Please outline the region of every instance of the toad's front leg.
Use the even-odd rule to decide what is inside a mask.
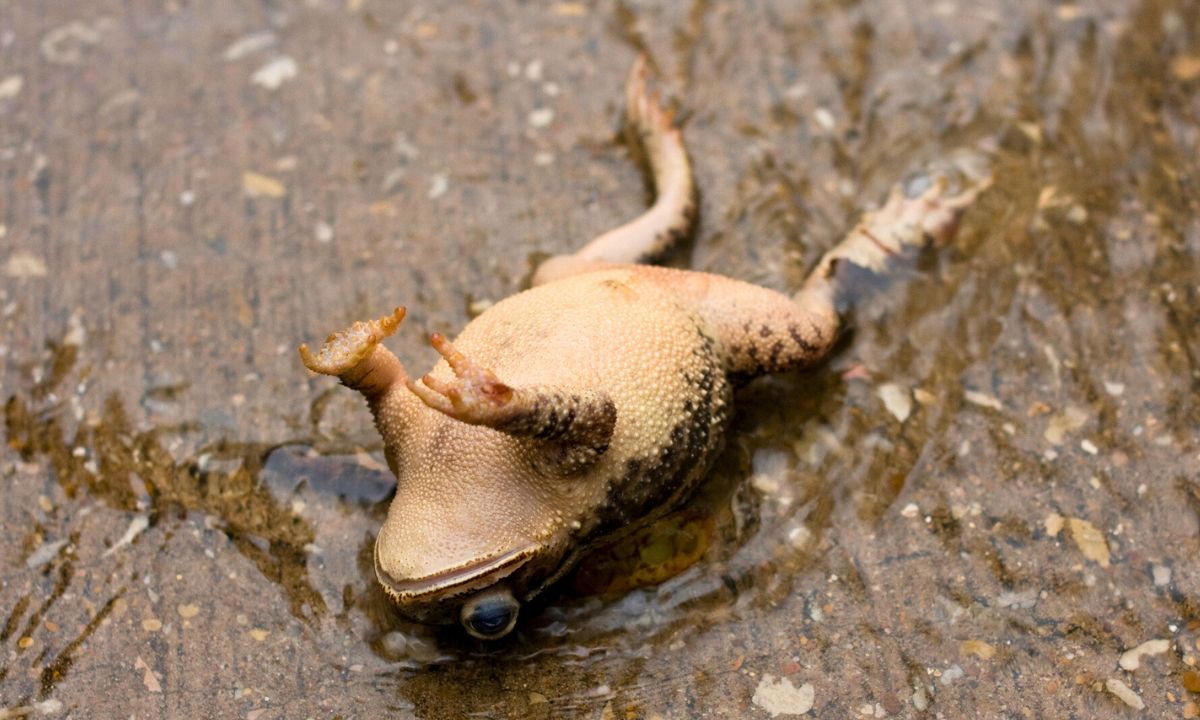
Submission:
[[[469,424],[483,426],[529,441],[536,450],[536,461],[543,468],[562,475],[574,474],[588,467],[607,450],[616,421],[616,408],[606,392],[599,390],[572,392],[545,386],[514,388],[503,382],[489,369],[478,364],[460,352],[441,333],[431,336],[431,344],[443,357],[454,374],[454,380],[442,380],[431,374],[424,375],[420,383],[409,381],[407,385],[426,405],[452,418]]]
[[[300,346],[299,353],[304,364],[311,371],[336,377],[345,385],[360,392],[367,400],[379,432],[384,441],[389,466],[395,473],[397,460],[396,452],[413,416],[421,407],[420,401],[406,388],[407,376],[399,359],[381,343],[399,327],[405,316],[405,308],[396,308],[393,313],[375,320],[355,322],[344,330],[331,334],[315,354],[305,345]]]

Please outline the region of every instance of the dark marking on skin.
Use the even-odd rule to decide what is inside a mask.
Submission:
[[[608,447],[616,420],[616,408],[611,399],[603,393],[588,395],[567,394],[553,389],[533,388],[523,392],[523,397],[529,398],[522,407],[514,407],[512,415],[493,427],[516,437],[526,439],[537,449],[529,460],[538,472],[546,475],[561,474],[574,474],[585,469],[599,458]]]
[[[818,352],[819,348],[807,340],[796,325],[789,325],[788,331],[790,336],[806,355],[810,357],[814,355]]]
[[[682,375],[686,385],[675,413],[677,421],[659,447],[642,456],[628,459],[606,483],[606,499],[603,505],[588,510],[592,521],[555,539],[565,550],[560,554],[549,552],[523,567],[508,579],[515,595],[524,598],[536,596],[574,567],[586,548],[596,543],[609,542],[652,521],[675,506],[705,474],[723,445],[726,428],[731,418],[732,391],[717,341],[707,334],[697,318],[693,327],[697,337],[690,354],[699,361]],[[607,449],[606,445],[593,449],[600,453]],[[617,409],[612,408],[614,423]]]
[[[863,235],[882,252],[891,257],[896,257],[897,253],[887,246],[864,225],[860,229]]]
[[[781,340],[777,340],[772,346],[771,348],[768,365],[772,368],[776,368],[780,367],[779,358],[783,350],[783,343]]]
[[[831,280],[835,277],[841,262],[841,258],[832,258],[828,265],[825,274],[824,279]]]
[[[765,339],[771,335],[771,330],[769,326],[764,323],[760,328],[759,332],[759,336]]]
[[[667,509],[672,500],[682,496],[707,470],[723,441],[723,431],[730,418],[728,410],[731,391],[714,340],[697,327],[698,342],[692,354],[702,360],[699,370],[685,373],[684,378],[689,387],[688,398],[682,405],[679,421],[672,427],[666,444],[645,456],[627,460],[620,476],[613,482],[610,496],[624,499],[619,507],[612,502],[598,509],[596,533],[602,536],[629,530],[634,519],[648,517],[656,508]],[[725,402],[717,406],[718,398]]]

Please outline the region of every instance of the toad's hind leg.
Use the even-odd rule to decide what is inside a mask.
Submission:
[[[622,263],[652,263],[693,232],[697,215],[697,201],[692,170],[680,129],[673,123],[673,114],[664,108],[657,93],[649,92],[646,85],[647,70],[645,57],[639,57],[631,70],[626,87],[626,124],[650,166],[656,198],[652,206],[641,216],[596,238],[572,255],[556,256],[544,262],[535,273],[533,284],[537,285],[594,268],[599,262]]]
[[[842,316],[858,299],[852,266],[883,277],[913,260],[914,251],[926,246],[946,244],[954,236],[961,214],[988,184],[986,180],[957,195],[947,195],[945,180],[938,180],[921,196],[909,199],[897,188],[882,209],[866,214],[845,239],[825,254],[795,297],[721,276],[659,268],[640,268],[636,271],[642,277],[689,301],[714,328],[724,348],[727,370],[734,376],[748,377],[808,366],[821,359],[832,347],[842,327]]]

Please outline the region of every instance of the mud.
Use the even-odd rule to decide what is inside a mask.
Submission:
[[[410,717],[755,718],[786,710],[822,717],[1200,717],[1200,219],[1200,7],[1188,2],[691,2],[411,4],[353,0],[268,3],[0,3],[0,377],[5,443],[0,455],[0,716],[305,718]],[[489,647],[398,619],[373,584],[370,551],[392,487],[369,416],[351,393],[303,372],[294,347],[402,303],[410,316],[390,347],[414,370],[434,363],[422,335],[459,330],[474,311],[519,289],[540,254],[567,251],[640,212],[646,186],[618,139],[622,78],[641,49],[680,111],[702,194],[701,230],[673,262],[787,290],[895,182],[982,158],[995,182],[966,218],[959,239],[864,306],[832,360],[814,371],[757,381],[741,391],[729,446],[694,501],[630,543],[601,551],[535,609],[510,641]]]

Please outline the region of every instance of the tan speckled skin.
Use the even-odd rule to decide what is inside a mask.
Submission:
[[[335,376],[367,397],[397,481],[397,491],[375,545],[375,566],[381,585],[404,613],[425,622],[453,622],[467,599],[491,588],[505,588],[520,602],[528,601],[568,570],[587,547],[649,521],[685,495],[710,466],[730,417],[732,381],[814,364],[830,350],[840,329],[839,309],[848,298],[839,270],[847,263],[883,273],[910,249],[949,240],[961,212],[987,183],[949,198],[941,181],[914,200],[895,192],[883,209],[870,214],[823,258],[795,298],[713,274],[621,263],[652,256],[688,232],[696,214],[690,169],[679,132],[644,85],[644,65],[638,64],[630,76],[629,115],[649,153],[660,197],[645,216],[599,238],[575,255],[552,258],[536,271],[533,288],[498,303],[471,322],[452,343],[436,335],[432,341],[444,358],[423,380],[409,379],[397,359],[379,343],[399,326],[404,311],[331,335],[317,356],[300,348],[308,368]]]
[[[377,567],[382,577],[407,581],[390,585],[396,599],[421,615],[422,596],[434,590],[439,601],[455,594],[455,586],[420,581],[446,572],[528,547],[530,560],[506,579],[517,598],[529,598],[566,568],[574,551],[598,536],[626,526],[690,488],[717,450],[730,407],[730,389],[715,329],[697,312],[634,268],[619,268],[575,276],[519,294],[497,304],[471,323],[455,341],[456,348],[513,386],[547,385],[578,392],[603,387],[618,410],[610,448],[585,472],[567,478],[538,472],[537,443],[488,428],[465,424],[422,405],[398,390],[376,410],[398,481],[397,493],[376,544]],[[454,378],[444,360],[433,371],[434,377]],[[470,579],[460,589],[469,593],[480,583]]]

